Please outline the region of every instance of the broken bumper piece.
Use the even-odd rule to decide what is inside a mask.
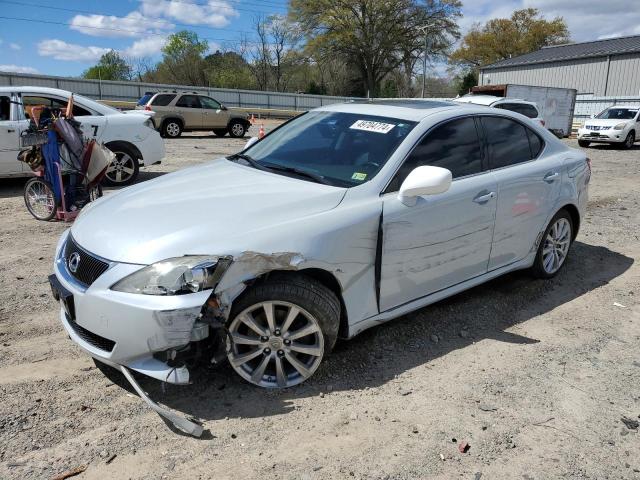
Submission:
[[[200,437],[203,432],[203,428],[201,424],[194,419],[190,419],[179,415],[167,408],[161,406],[152,400],[135,380],[132,374],[126,366],[119,366],[119,368],[122,373],[143,400],[148,404],[150,408],[157,412],[161,416],[169,421],[178,429],[189,435],[196,437]]]

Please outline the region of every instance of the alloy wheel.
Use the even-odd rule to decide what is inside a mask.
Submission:
[[[565,261],[571,242],[571,226],[569,222],[566,218],[559,218],[552,226],[549,230],[545,239],[542,254],[542,259],[543,267],[546,273],[551,275],[558,271]]]
[[[227,340],[227,355],[232,368],[246,380],[256,385],[267,388],[282,388],[294,386],[304,381],[314,373],[322,361],[324,350],[324,339],[319,323],[315,317],[301,307],[285,301],[270,301],[256,304],[246,309],[234,318],[230,325]]]
[[[237,137],[241,137],[244,135],[245,131],[244,127],[242,124],[238,123],[234,123],[231,128],[232,134]]]
[[[171,137],[175,137],[179,136],[180,132],[180,127],[177,123],[173,122],[166,124],[166,133]]]
[[[131,179],[135,172],[135,167],[134,162],[138,161],[132,158],[128,153],[114,151],[116,157],[109,166],[107,170],[106,175],[111,182],[118,184],[124,183]]]

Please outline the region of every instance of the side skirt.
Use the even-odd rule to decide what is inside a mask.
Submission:
[[[367,329],[394,319],[469,289],[505,274],[514,271],[528,268],[532,266],[535,259],[535,252],[522,260],[495,270],[484,274],[448,288],[438,291],[426,296],[383,312],[377,315],[370,317],[350,326],[348,338],[351,338]]]

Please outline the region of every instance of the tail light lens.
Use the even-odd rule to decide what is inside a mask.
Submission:
[[[144,109],[144,110],[149,111],[151,111],[151,107],[148,105],[146,105]]]
[[[546,123],[545,121],[541,119],[540,122],[543,127],[547,124]]]

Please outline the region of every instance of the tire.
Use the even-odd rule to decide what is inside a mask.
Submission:
[[[214,129],[213,132],[216,136],[220,137],[224,137],[228,132],[228,130],[226,129]]]
[[[234,371],[247,381],[264,388],[284,388],[299,384],[311,377],[325,357],[335,345],[339,327],[341,303],[333,292],[312,278],[297,273],[286,275],[273,275],[267,281],[257,284],[242,294],[232,307],[228,326],[227,345],[227,356]],[[271,323],[267,311],[272,311]]]
[[[163,122],[161,130],[162,136],[166,138],[176,138],[180,137],[183,130],[182,124],[179,120],[173,119],[168,119]]]
[[[116,186],[124,186],[132,184],[137,179],[139,172],[139,166],[138,155],[128,144],[117,142],[106,145],[117,157],[108,168],[104,180],[107,185]]]
[[[545,230],[540,243],[532,269],[533,275],[538,278],[547,279],[552,278],[558,274],[566,262],[573,240],[574,227],[572,219],[569,213],[562,208],[553,218]],[[548,249],[551,249],[551,255],[553,258],[551,266],[549,263]],[[559,265],[555,262],[559,260]],[[554,225],[557,229],[554,231]]]
[[[590,146],[591,142],[583,140],[578,140],[578,143],[580,147],[587,148]]]
[[[235,120],[230,123],[228,129],[230,136],[234,138],[243,138],[247,130],[246,125],[240,121]]]
[[[634,131],[630,131],[625,140],[623,144],[623,149],[631,149],[633,146],[635,142],[635,133]]]
[[[52,186],[48,182],[36,176],[36,178],[32,178],[25,184],[24,191],[24,199],[26,207],[33,217],[42,221],[49,221],[54,218],[59,205],[55,198]]]

